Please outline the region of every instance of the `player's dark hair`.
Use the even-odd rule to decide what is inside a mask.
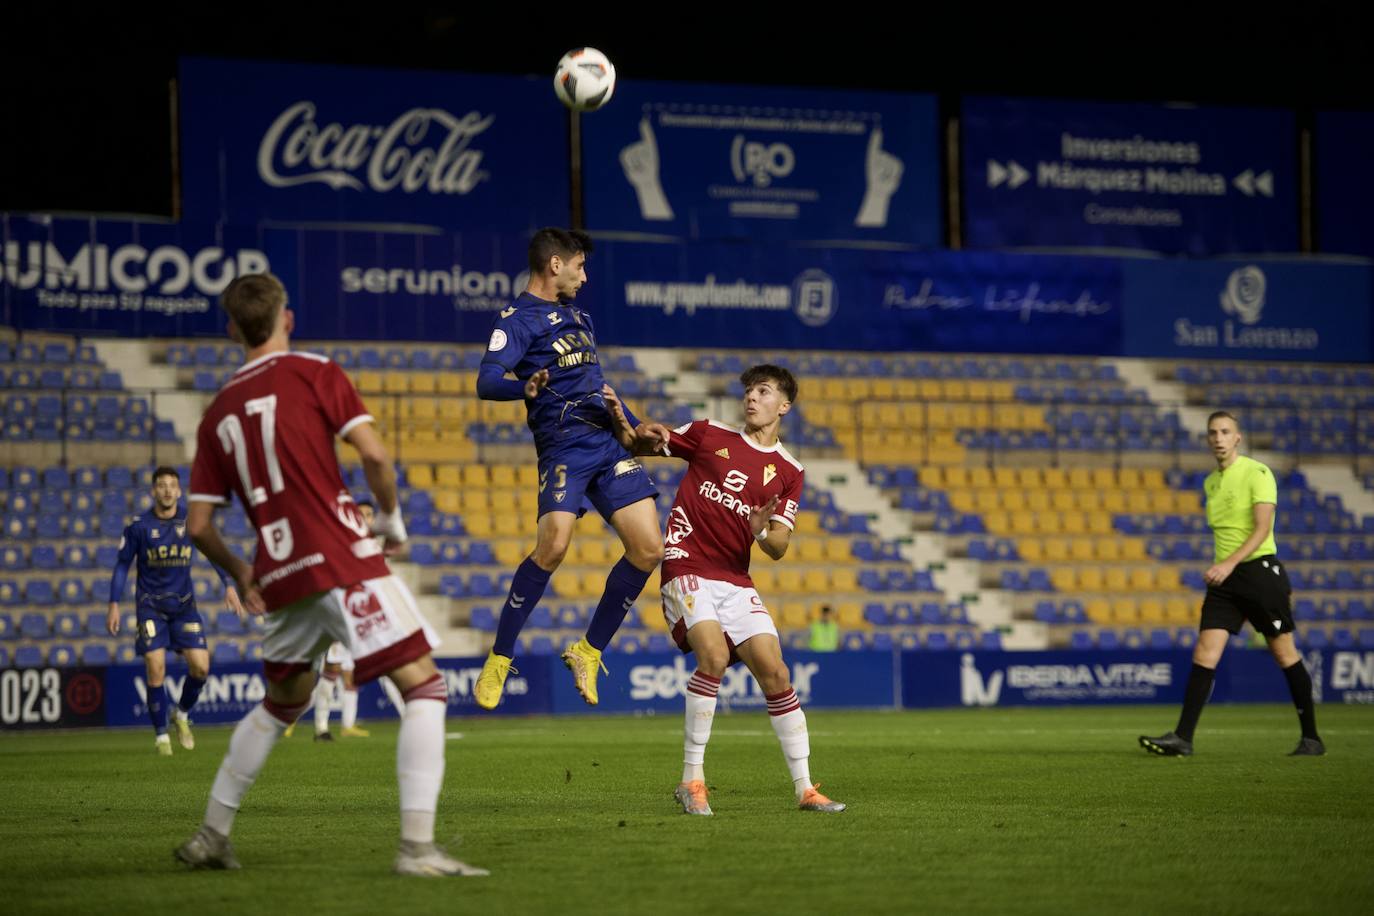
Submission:
[[[1210,414],[1207,420],[1207,428],[1210,429],[1211,423],[1216,420],[1221,418],[1230,419],[1234,424],[1239,433],[1241,425],[1238,419],[1231,413],[1225,410],[1218,410]]]
[[[159,466],[154,471],[152,480],[154,484],[161,478],[167,476],[173,477],[180,483],[179,473],[173,467],[167,466]]]
[[[798,389],[797,382],[788,369],[770,364],[762,364],[750,368],[740,375],[740,380],[746,391],[754,385],[763,381],[772,381],[783,393],[789,402],[797,401]]]
[[[369,497],[355,498],[355,505],[358,507],[366,506],[373,509],[375,513],[377,508],[374,501]]]
[[[548,267],[551,258],[557,256],[566,261],[572,259],[578,254],[590,255],[594,247],[592,240],[585,232],[554,227],[545,227],[536,232],[530,242],[528,252],[529,269],[532,276],[541,276]]]
[[[245,348],[258,347],[269,339],[275,327],[278,316],[287,303],[287,294],[279,279],[269,273],[242,275],[230,283],[221,296],[221,305],[238,330],[240,341]]]

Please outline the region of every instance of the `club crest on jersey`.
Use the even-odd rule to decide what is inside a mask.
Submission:
[[[619,461],[615,466],[614,473],[616,477],[631,473],[641,468],[641,464],[636,459],[630,458]]]
[[[728,448],[723,447],[720,449],[716,450],[714,454],[717,456],[728,460],[730,456]]]
[[[776,466],[773,464],[767,464],[763,470],[763,483],[765,486],[771,482],[776,476]]]
[[[179,539],[185,537],[185,530],[186,530],[184,525],[176,525],[175,530]]]
[[[150,529],[150,539],[158,539],[160,536],[160,530],[156,528]]]
[[[364,585],[359,584],[348,589],[344,598],[344,604],[351,615],[360,619],[364,619],[373,615],[382,613],[382,608],[376,594]]]
[[[499,314],[502,319],[508,318],[516,312],[516,309],[513,305],[502,310]]]
[[[546,316],[551,325],[559,325],[562,321],[561,316],[555,311],[551,311]]]

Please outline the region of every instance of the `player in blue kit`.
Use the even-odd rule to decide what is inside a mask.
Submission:
[[[120,629],[119,599],[124,593],[130,563],[137,559],[136,601],[137,605],[136,650],[145,659],[148,714],[156,733],[155,749],[162,757],[173,754],[168,733],[169,702],[165,685],[165,656],[168,646],[184,656],[189,670],[172,717],[182,748],[189,750],[195,747],[188,714],[202,690],[210,667],[203,621],[195,603],[191,575],[194,548],[187,532],[184,510],[179,503],[181,492],[178,473],[165,465],[154,472],[153,508],[125,528],[111,582],[107,627],[113,637]],[[227,606],[242,618],[245,613],[232,580],[215,568],[226,590]]]
[[[477,379],[478,396],[490,400],[524,400],[537,451],[539,472],[538,528],[535,550],[517,569],[499,621],[495,643],[475,687],[477,705],[490,710],[497,706],[514,656],[516,638],[568,549],[576,520],[585,512],[584,500],[592,505],[618,533],[626,552],[612,569],[585,637],[567,649],[562,656],[587,704],[596,705],[601,655],[664,554],[655,503],[656,488],[642,466],[617,442],[602,394],[604,386],[591,318],[572,303],[587,278],[584,265],[593,245],[586,233],[546,227],[535,234],[528,248],[530,275],[528,287],[497,319]],[[643,433],[667,441],[668,430],[658,424],[645,424]],[[630,426],[642,427],[630,414]]]

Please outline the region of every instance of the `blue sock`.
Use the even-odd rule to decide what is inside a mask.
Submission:
[[[199,678],[189,675],[184,679],[179,702],[179,707],[184,714],[189,712],[196,702],[206,682],[205,678]]]
[[[642,571],[622,557],[608,575],[605,590],[589,625],[586,637],[588,643],[598,650],[604,650],[622,623],[648,580],[650,573]]]
[[[551,574],[538,566],[531,557],[527,557],[516,570],[508,597],[500,615],[493,653],[510,658],[514,657],[516,639],[531,611],[543,595]]]
[[[161,685],[147,688],[147,702],[148,714],[157,735],[166,735],[168,728],[168,699],[165,682]]]

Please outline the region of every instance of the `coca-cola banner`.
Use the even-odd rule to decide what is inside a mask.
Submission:
[[[190,58],[180,61],[180,115],[182,198],[186,218],[251,225],[267,222],[345,222],[521,232],[569,220],[569,149],[566,115],[545,79],[419,71],[402,71]]]

